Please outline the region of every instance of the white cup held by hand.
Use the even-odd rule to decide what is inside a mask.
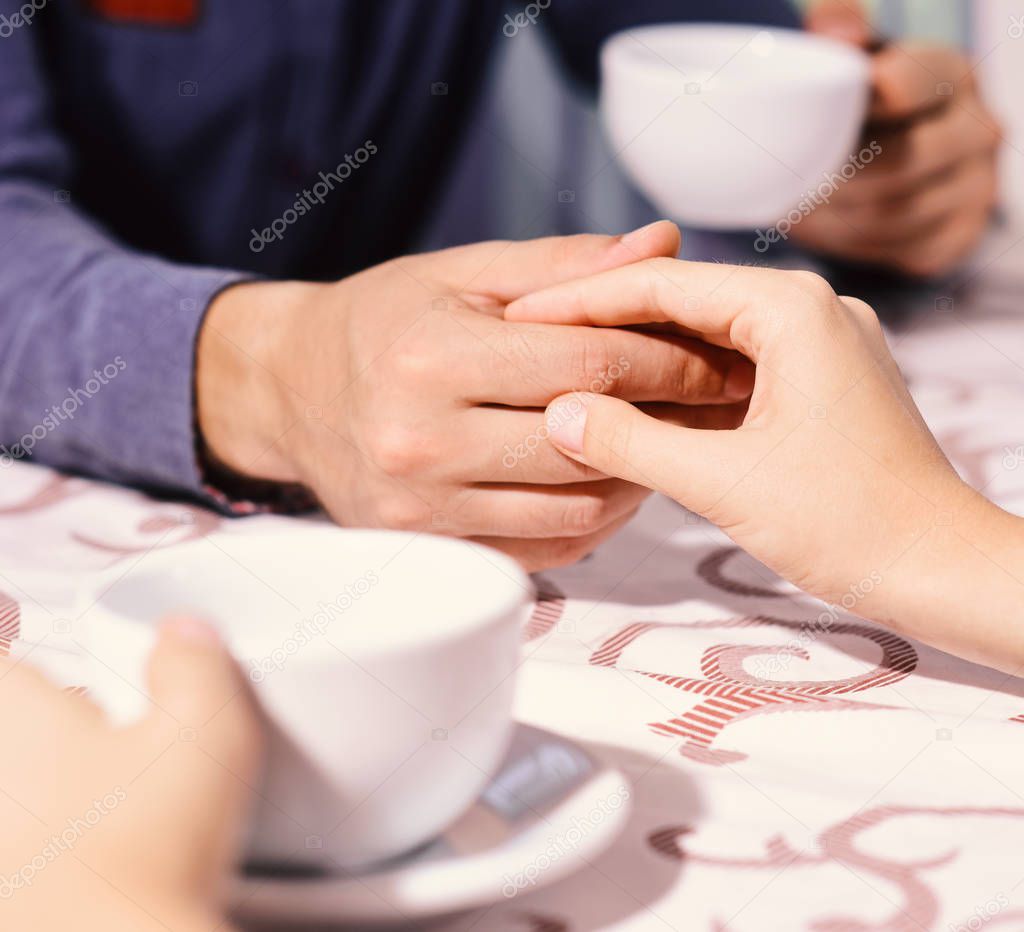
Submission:
[[[247,676],[266,722],[267,762],[256,799],[246,857],[254,862],[349,870],[395,856],[435,837],[468,808],[498,768],[509,741],[520,628],[530,603],[531,583],[515,562],[489,548],[444,538],[387,531],[350,531],[315,527],[270,533],[227,535],[150,554],[106,592],[85,617],[84,640],[91,672],[90,692],[116,721],[130,722],[148,708],[145,669],[159,620],[171,613],[191,612],[214,623]],[[185,737],[204,723],[181,723]]]
[[[660,25],[629,30],[612,36],[602,48],[601,115],[614,152],[629,177],[662,213],[689,226],[723,229],[747,229],[774,224],[861,149],[858,140],[870,99],[870,60],[866,53],[831,39],[784,29],[709,24],[705,25]]]

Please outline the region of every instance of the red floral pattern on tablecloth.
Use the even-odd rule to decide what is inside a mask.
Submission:
[[[19,637],[21,616],[19,603],[12,597],[0,591],[0,656],[5,656],[10,652],[11,642]]]
[[[679,752],[694,761],[715,766],[746,759],[745,752],[711,747],[728,726],[757,714],[799,710],[821,711],[893,708],[838,697],[893,684],[909,676],[918,661],[914,647],[897,635],[863,624],[834,622],[824,630],[821,624],[797,622],[764,616],[751,617],[689,623],[637,622],[623,628],[605,640],[591,656],[589,662],[594,666],[617,667],[625,649],[650,631],[670,629],[707,630],[772,626],[813,639],[829,635],[852,635],[869,640],[881,648],[883,657],[876,667],[858,675],[831,681],[766,682],[745,671],[742,663],[751,657],[787,655],[809,660],[810,654],[802,648],[785,645],[712,645],[704,650],[700,664],[703,677],[690,677],[637,669],[628,670],[701,697],[700,702],[679,716],[663,722],[648,723],[657,734],[686,739]]]
[[[915,861],[903,859],[895,853],[877,853],[867,850],[868,842],[860,837],[868,831],[896,819],[921,816],[930,820],[974,816],[991,817],[995,819],[1024,819],[1024,807],[943,807],[879,806],[855,814],[828,827],[816,836],[817,851],[797,851],[780,836],[771,836],[764,844],[764,857],[735,857],[704,855],[685,846],[684,839],[694,831],[690,826],[664,826],[648,834],[648,844],[659,854],[672,859],[736,869],[761,869],[804,868],[834,862],[854,872],[889,882],[901,891],[902,903],[894,903],[895,911],[877,924],[841,912],[817,919],[809,928],[830,932],[916,932],[933,929],[940,915],[940,893],[925,876],[927,872],[954,863],[967,839],[955,838],[948,849],[932,857]],[[1012,914],[1002,913],[991,918],[1005,921],[1024,916],[1024,911],[1015,910]]]
[[[554,586],[546,580],[538,577],[535,581],[537,588],[536,602],[533,611],[524,628],[522,637],[523,643],[528,643],[549,633],[553,630],[564,613],[566,600],[564,595]]]

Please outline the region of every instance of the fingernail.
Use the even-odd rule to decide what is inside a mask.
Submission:
[[[584,396],[574,395],[555,402],[548,408],[546,419],[550,438],[557,446],[571,453],[583,454],[584,437],[587,415],[587,402]]]
[[[755,368],[749,361],[743,360],[733,365],[726,377],[723,387],[723,394],[728,399],[737,401],[748,398],[752,393],[755,381]]]
[[[658,225],[662,221],[658,220],[623,235],[620,239],[621,244],[628,246],[633,244],[643,239],[649,231]]]
[[[192,616],[182,616],[168,619],[164,626],[165,630],[176,638],[196,644],[207,646],[219,644],[221,640],[217,631],[211,625]]]

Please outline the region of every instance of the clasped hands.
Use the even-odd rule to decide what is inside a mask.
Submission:
[[[673,223],[660,222],[622,237],[587,235],[518,242],[489,242],[393,260],[333,284],[257,283],[228,288],[212,305],[199,340],[197,379],[200,425],[211,455],[240,475],[304,485],[340,525],[432,531],[480,540],[515,556],[530,570],[576,562],[628,520],[648,493],[642,487],[572,461],[548,443],[544,408],[556,395],[577,390],[601,391],[635,403],[672,422],[693,427],[735,427],[741,422],[753,382],[753,365],[740,354],[684,335],[505,320],[507,304],[540,289],[654,257],[675,257],[680,235]]]

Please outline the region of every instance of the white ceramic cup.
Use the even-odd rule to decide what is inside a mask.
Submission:
[[[171,613],[192,612],[215,623],[248,679],[266,720],[267,756],[245,853],[249,861],[348,870],[393,857],[435,837],[469,807],[499,767],[511,733],[511,713],[520,631],[531,601],[531,582],[515,562],[490,548],[430,535],[311,526],[216,537],[150,554],[114,582],[82,620],[91,694],[118,724],[137,720],[149,707],[145,670],[159,620]],[[183,741],[203,723],[182,723]]]
[[[858,139],[870,100],[870,59],[865,52],[831,39],[786,29],[711,24],[705,25],[662,25],[633,29],[613,35],[602,48],[601,115],[615,155],[635,184],[663,213],[688,225],[716,229],[748,229],[775,224],[861,150]]]

